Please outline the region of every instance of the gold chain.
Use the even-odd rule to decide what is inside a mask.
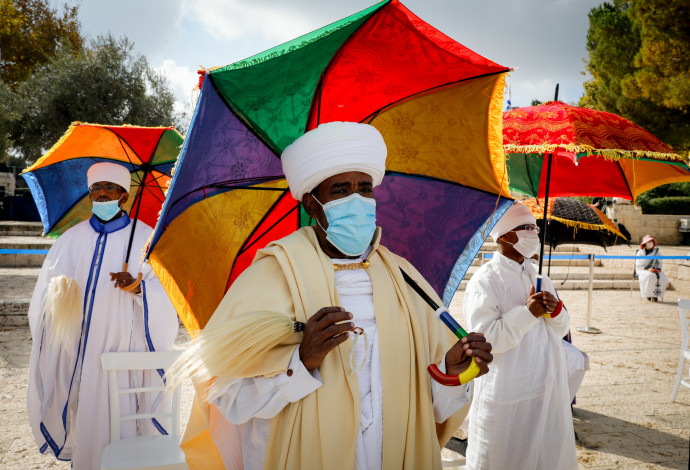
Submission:
[[[351,270],[366,269],[370,266],[370,262],[368,260],[364,260],[364,261],[356,263],[346,264],[333,264],[334,271]]]

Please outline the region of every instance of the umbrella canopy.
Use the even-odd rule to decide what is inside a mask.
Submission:
[[[545,198],[547,174],[545,154],[552,153],[553,157],[550,175],[550,196],[595,196],[618,197],[635,200],[639,194],[660,185],[673,182],[690,181],[690,169],[678,155],[650,133],[628,120],[610,113],[573,106],[554,100],[543,105],[514,109],[503,114],[503,138],[511,189],[535,197]]]
[[[61,139],[42,157],[22,173],[36,203],[46,235],[56,238],[69,228],[91,217],[92,213],[87,184],[87,169],[97,162],[110,162],[124,165],[131,173],[132,179],[129,199],[123,207],[133,219],[138,212],[138,219],[153,227],[160,211],[176,160],[183,142],[182,136],[172,127],[107,126],[75,122],[68,129]]]
[[[600,210],[577,199],[560,197],[550,199],[548,211],[548,228],[545,243],[554,248],[562,244],[585,244],[605,247],[621,244],[629,244],[629,242],[612,221]],[[531,198],[522,201],[530,210],[538,221],[544,219],[544,200]],[[541,232],[540,237],[545,236]]]
[[[257,249],[312,222],[287,190],[279,157],[284,148],[305,132],[322,123],[337,121],[368,122],[381,132],[388,146],[387,175],[376,191],[378,224],[383,227],[383,244],[412,261],[448,304],[468,267],[483,242],[483,236],[510,204],[501,139],[501,106],[506,68],[486,59],[427,25],[396,0],[384,1],[340,21],[245,60],[206,72],[193,119],[167,199],[150,245],[149,259],[188,329],[203,328],[231,283],[251,263]]]

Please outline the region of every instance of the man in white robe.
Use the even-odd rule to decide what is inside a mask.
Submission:
[[[476,381],[474,398],[470,416],[467,456],[467,469],[537,469],[544,470],[577,469],[577,462],[570,404],[567,363],[562,339],[569,329],[569,315],[558,299],[552,281],[544,275],[540,292],[535,293],[537,271],[529,260],[539,249],[536,220],[527,207],[516,203],[501,218],[490,234],[499,246],[491,261],[480,267],[470,280],[465,293],[463,310],[471,330],[483,333],[493,347],[494,359],[491,372]]]
[[[136,279],[128,272],[121,272],[133,224],[121,207],[129,196],[130,174],[125,167],[111,163],[99,163],[90,167],[86,177],[95,214],[90,219],[71,228],[58,238],[46,257],[33,294],[28,314],[33,341],[27,393],[28,414],[35,439],[41,453],[54,455],[58,460],[71,461],[75,470],[99,469],[101,452],[110,440],[107,377],[101,366],[101,352],[171,350],[178,328],[176,313],[161,285],[149,266],[139,264],[140,253],[153,229],[139,220],[134,235],[129,266],[132,272],[144,274],[141,283],[128,291],[118,288],[132,286]],[[122,423],[121,436],[128,437],[138,434],[166,433],[168,423],[148,420]],[[121,385],[163,383],[158,372],[120,374]],[[121,414],[129,414],[137,409],[151,409],[153,397],[132,396],[131,400],[121,399]]]
[[[441,468],[440,449],[462,420],[470,400],[471,386],[442,386],[430,379],[425,367],[435,362],[446,373],[456,376],[466,370],[473,357],[484,375],[491,360],[490,346],[481,335],[471,333],[459,342],[401,277],[402,268],[440,304],[436,294],[411,265],[379,245],[381,230],[376,228],[373,187],[380,183],[385,171],[386,147],[378,130],[364,123],[325,123],[296,140],[282,155],[283,169],[294,198],[300,200],[318,225],[304,228],[260,251],[253,263],[234,283],[201,335],[201,340],[233,321],[255,317],[264,312],[276,312],[305,323],[303,336],[294,338],[267,374],[265,356],[280,354],[277,346],[267,353],[259,345],[255,349],[262,367],[231,376],[212,375],[223,386],[212,386],[206,398],[206,425],[225,468],[347,469],[354,470]],[[190,468],[211,468],[208,449],[196,451],[186,444],[202,441],[201,413],[193,415],[182,445]],[[231,347],[251,333],[236,332],[238,338],[224,341]],[[349,334],[355,327],[364,331],[353,343]],[[201,356],[202,363],[214,359]],[[243,329],[254,327],[249,320]]]
[[[668,280],[665,274],[662,270],[662,260],[658,259],[636,259],[635,264],[635,268],[639,281],[640,295],[651,301],[658,301],[659,298],[663,298],[668,284]],[[645,235],[640,244],[640,249],[636,252],[636,256],[660,256],[660,252],[655,239],[649,235]]]

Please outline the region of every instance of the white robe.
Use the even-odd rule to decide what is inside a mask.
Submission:
[[[639,282],[640,293],[641,297],[648,298],[650,297],[663,298],[668,283],[668,279],[662,269],[662,260],[657,260],[637,259],[635,262],[635,267]],[[645,249],[641,249],[636,252],[636,256],[660,256],[659,249],[655,246],[650,253],[646,253]],[[649,268],[660,269],[658,275],[648,270]]]
[[[223,414],[226,420],[212,420],[216,422],[225,422],[225,428],[212,433],[227,469],[262,470],[269,430],[270,419],[277,415],[289,402],[296,402],[319,388],[322,384],[318,369],[308,372],[299,359],[299,348],[296,348],[288,368],[293,375],[282,374],[269,378],[262,377],[232,380],[225,389],[207,399]],[[335,272],[335,286],[343,308],[353,314],[354,325],[365,329],[366,341],[362,335],[357,341],[352,354],[355,367],[363,366],[357,373],[361,400],[360,428],[355,451],[355,470],[376,470],[382,468],[383,416],[380,354],[373,300],[373,289],[371,280],[365,270],[344,270]],[[471,385],[456,387],[441,386],[432,380],[432,395],[435,421],[441,423],[468,403],[471,395]],[[369,253],[365,252],[359,259],[332,260],[337,264],[345,264],[360,261]],[[445,373],[445,360],[438,367]],[[223,442],[217,441],[221,435]]]
[[[109,441],[109,415],[107,377],[101,368],[101,352],[170,350],[178,330],[177,315],[163,288],[148,264],[140,265],[141,250],[153,230],[141,221],[137,222],[128,269],[135,276],[143,272],[142,293],[137,296],[115,287],[108,273],[122,271],[132,225],[126,213],[121,217],[103,225],[94,217],[66,231],[54,244],[45,260],[32,297],[28,315],[33,340],[27,394],[28,414],[35,439],[41,453],[54,455],[60,460],[72,460],[74,470],[99,469],[101,452]],[[74,331],[75,339],[71,347],[61,346],[50,340],[50,319],[44,318],[43,309],[50,278],[64,274],[78,283],[84,303],[81,319],[81,331]],[[122,422],[121,437],[164,432],[169,423],[147,422]],[[158,371],[143,373],[120,373],[120,385],[162,382]],[[136,406],[147,410],[154,397],[133,396],[121,399],[121,414],[130,414]]]
[[[527,259],[521,265],[496,252],[490,262],[480,267],[468,284],[464,298],[464,312],[470,330],[484,333],[487,341],[493,345],[493,360],[488,374],[477,379],[470,417],[467,457],[467,469],[534,469],[553,470],[578,468],[571,411],[566,359],[562,339],[569,329],[569,314],[564,308],[554,319],[535,318],[525,305],[531,286],[535,284],[536,269]],[[556,295],[552,282],[544,276],[542,288]]]

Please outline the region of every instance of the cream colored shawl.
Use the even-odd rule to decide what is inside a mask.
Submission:
[[[456,339],[418,295],[409,289],[400,272],[400,266],[441,305],[433,290],[409,263],[378,244],[379,229],[368,272],[372,280],[375,311],[381,351],[383,398],[383,434],[382,467],[399,469],[441,468],[440,449],[461,423],[467,411],[467,406],[440,425],[435,423],[427,365],[441,361]],[[313,227],[305,227],[258,252],[253,264],[235,281],[204,330],[214,329],[229,330],[221,325],[237,325],[222,340],[223,344],[243,344],[241,351],[231,350],[234,366],[210,368],[219,381],[228,373],[234,377],[271,376],[285,371],[301,335],[294,333],[285,335],[277,346],[266,350],[265,343],[275,343],[275,339],[262,336],[262,328],[250,328],[251,314],[282,313],[291,319],[304,322],[322,307],[339,305],[331,260],[321,251]],[[272,420],[264,462],[264,469],[353,469],[360,414],[360,403],[357,374],[351,374],[349,359],[350,339],[327,355],[319,370],[324,385],[298,402],[289,404]],[[205,391],[197,387],[199,395],[182,443],[190,468],[210,468],[211,460],[217,456],[208,432],[209,406],[204,401]],[[201,355],[214,348],[200,349]],[[208,364],[220,364],[217,360],[209,360]]]

